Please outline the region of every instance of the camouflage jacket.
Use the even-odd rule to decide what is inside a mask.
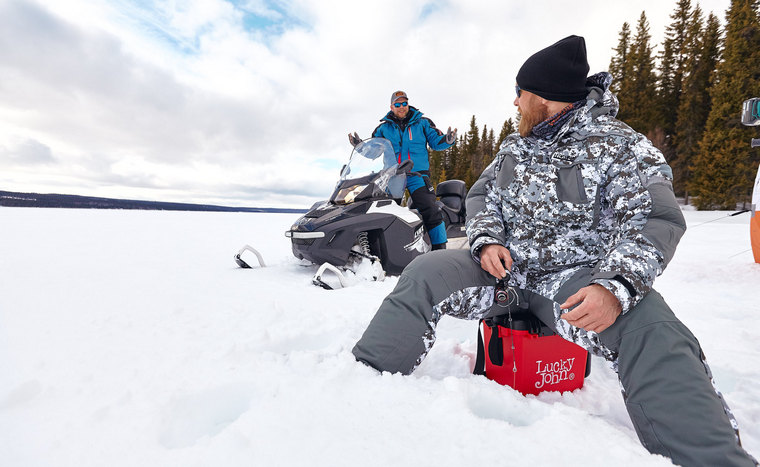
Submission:
[[[505,138],[494,160],[471,188],[467,198],[467,233],[474,259],[478,262],[480,249],[487,244],[502,244],[508,248],[513,259],[512,284],[552,298],[567,279],[580,268],[589,267],[594,269],[592,282],[606,287],[620,300],[624,313],[631,309],[651,288],[656,276],[661,273],[672,256],[686,226],[672,189],[672,172],[660,151],[646,138],[615,118],[618,108],[617,99],[608,90],[612,77],[607,73],[600,73],[589,78],[589,93],[585,106],[579,107],[552,137],[545,139],[532,135],[524,138],[516,133]]]

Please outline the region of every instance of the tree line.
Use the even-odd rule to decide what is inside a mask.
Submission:
[[[504,122],[497,139],[493,130],[484,125],[481,132],[476,122],[476,117],[472,115],[469,130],[458,138],[454,145],[443,151],[430,151],[430,178],[434,185],[441,181],[452,179],[464,180],[468,188],[474,183],[483,171],[494,158],[499,148],[500,143],[510,134],[516,131],[517,127],[515,122],[510,117]]]
[[[742,126],[740,120],[742,101],[752,97],[760,97],[760,13],[757,0],[733,0],[725,14],[725,25],[712,13],[706,14],[689,0],[677,0],[659,52],[655,54],[646,11],[641,12],[633,32],[628,21],[623,24],[608,68],[614,79],[610,90],[617,95],[620,105],[618,118],[645,135],[661,150],[673,170],[675,193],[700,209],[735,209],[738,204],[746,207],[750,201],[753,183],[760,156],[757,150],[750,147],[750,141],[758,130]],[[493,130],[484,126],[480,131],[473,115],[469,129],[446,151],[431,151],[431,179],[434,184],[447,179],[462,179],[470,186],[493,159],[502,140],[516,130],[517,122],[509,118],[503,124],[497,140]]]

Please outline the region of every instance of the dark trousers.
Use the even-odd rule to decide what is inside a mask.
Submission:
[[[436,197],[434,189],[428,176],[424,175],[421,177],[425,185],[417,187],[420,183],[407,183],[410,190],[410,196],[413,202],[413,207],[418,210],[422,218],[424,226],[430,238],[432,244],[436,244],[447,243],[445,228],[443,224],[443,216],[436,202]]]

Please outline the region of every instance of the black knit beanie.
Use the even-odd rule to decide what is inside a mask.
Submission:
[[[563,102],[575,102],[586,98],[587,92],[585,84],[589,69],[584,38],[579,36],[571,35],[536,53],[527,59],[518,72],[516,79],[518,85],[521,89],[531,92],[548,100]]]

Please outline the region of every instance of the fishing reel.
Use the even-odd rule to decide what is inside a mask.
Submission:
[[[518,301],[518,296],[516,292],[508,283],[511,278],[511,275],[508,270],[505,277],[497,280],[494,291],[494,300],[499,307],[507,307]]]

